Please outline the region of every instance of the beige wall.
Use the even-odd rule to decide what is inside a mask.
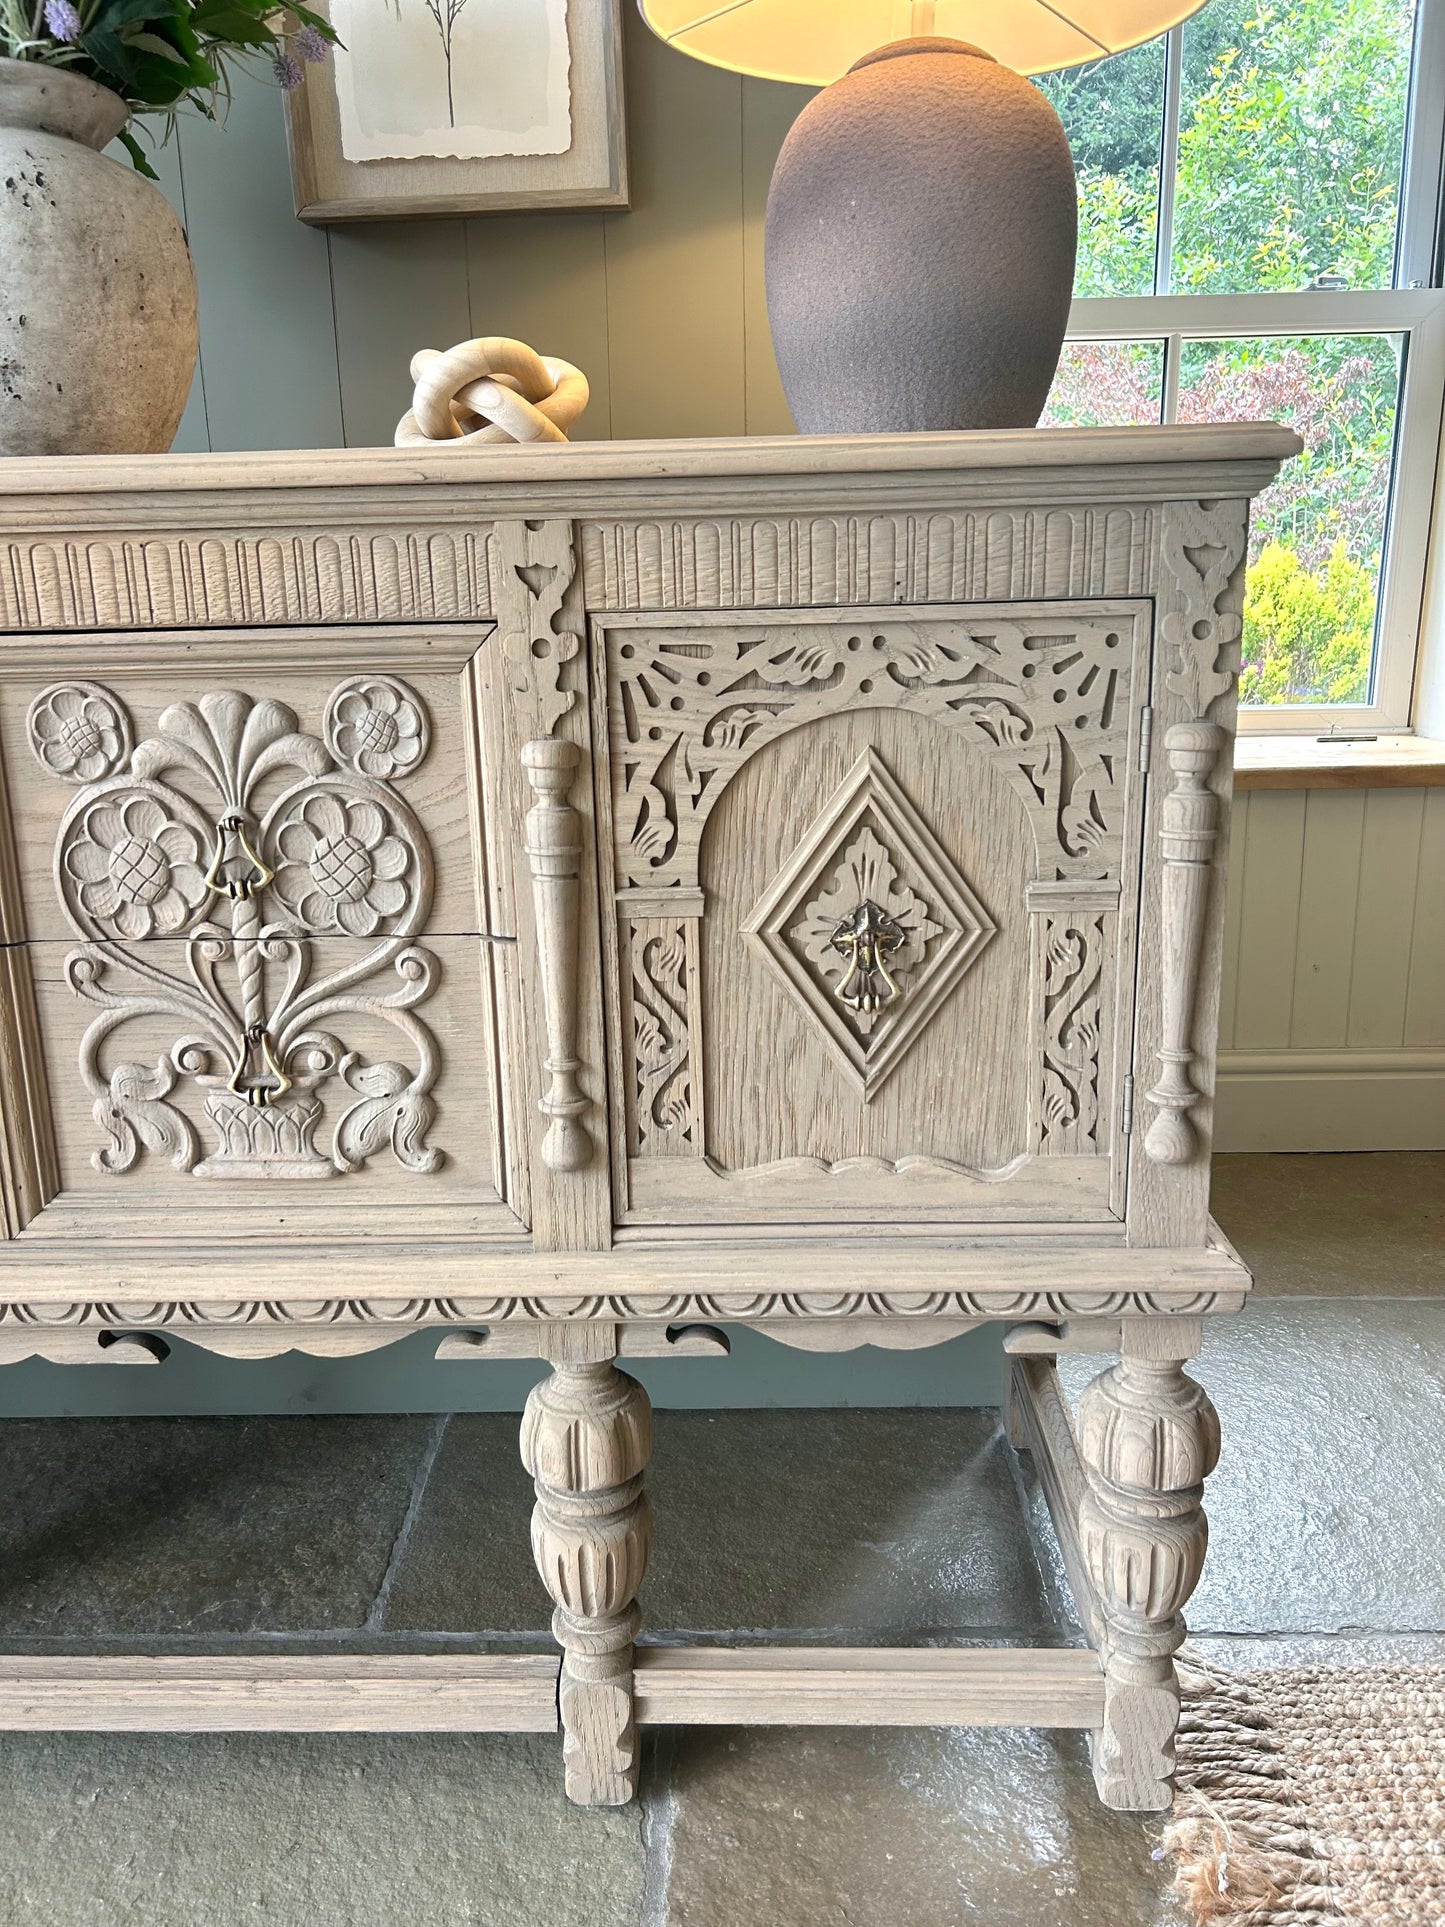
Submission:
[[[228,448],[386,442],[407,401],[410,352],[484,333],[512,333],[579,363],[592,379],[594,403],[576,432],[592,438],[786,432],[791,428],[768,341],[762,279],[762,216],[775,152],[807,92],[731,76],[670,52],[637,23],[629,6],[627,78],[634,207],[623,214],[545,214],[308,230],[293,220],[280,98],[268,86],[243,89],[224,130],[192,122],[163,158],[167,185],[187,219],[202,291],[202,369],[180,446]],[[1233,854],[1219,1138],[1225,1147],[1337,1148],[1445,1143],[1445,792],[1259,793],[1240,800]]]

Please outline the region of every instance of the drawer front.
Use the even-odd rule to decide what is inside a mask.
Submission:
[[[519,1232],[498,1164],[493,973],[504,945],[488,926],[475,760],[471,660],[488,632],[458,625],[442,635],[399,630],[74,639],[50,645],[50,662],[7,650],[0,696],[8,850],[0,870],[12,992],[5,1061],[7,1135],[15,1178],[7,1212],[16,1263],[28,1242],[58,1238],[163,1240],[221,1268],[233,1242],[271,1242],[279,1254],[423,1232],[440,1240]]]
[[[1137,732],[1148,680],[1149,607],[1137,602],[1076,602],[877,611],[840,622],[835,612],[619,620],[597,630],[594,674],[610,727],[603,805],[610,807],[610,931],[614,1185],[628,1224],[857,1222],[921,1227],[1116,1222],[1123,1213],[1122,1074],[1128,1064],[1140,803]]]

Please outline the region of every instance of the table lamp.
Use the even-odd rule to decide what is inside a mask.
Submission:
[[[1052,105],[1024,76],[1089,62],[1152,38],[1199,10],[1199,0],[762,0],[637,0],[647,25],[681,53],[745,74],[824,87],[799,115],[778,154],[765,216],[768,314],[783,385],[801,433],[1032,427],[1043,410],[1062,347],[1072,290],[1077,224],[1075,179],[1067,138]]]

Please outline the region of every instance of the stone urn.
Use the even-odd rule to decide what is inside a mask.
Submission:
[[[100,152],[124,127],[129,111],[118,95],[90,80],[46,64],[0,59],[0,454],[145,453],[169,449],[185,407],[199,347],[196,281],[184,233],[174,210],[154,184]]]
[[[883,46],[866,56],[803,108],[783,144],[772,181],[766,217],[766,301],[780,375],[801,433],[902,431],[1032,427],[1044,408],[1061,349],[1072,294],[1077,222],[1075,177],[1066,136],[1056,113],[1037,87],[978,48],[955,40],[920,37]]]

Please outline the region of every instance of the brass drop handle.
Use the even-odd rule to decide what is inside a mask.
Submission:
[[[837,925],[830,940],[831,947],[847,960],[849,968],[834,989],[834,996],[847,1007],[863,1015],[873,1015],[902,995],[902,988],[888,967],[888,960],[907,942],[907,933],[897,921],[871,900],[866,900]]]
[[[244,819],[238,814],[232,813],[221,819],[216,827],[216,841],[210,865],[203,879],[207,888],[217,894],[223,894],[234,900],[247,901],[273,881],[274,873],[262,860],[252,847],[246,835]],[[236,855],[248,865],[250,870],[238,877],[223,875],[224,868]]]
[[[241,1050],[226,1088],[254,1107],[264,1107],[282,1096],[293,1087],[293,1081],[283,1070],[273,1054],[271,1037],[263,1025],[253,1024],[246,1030]],[[250,1067],[257,1056],[260,1060],[261,1069],[253,1075]]]

